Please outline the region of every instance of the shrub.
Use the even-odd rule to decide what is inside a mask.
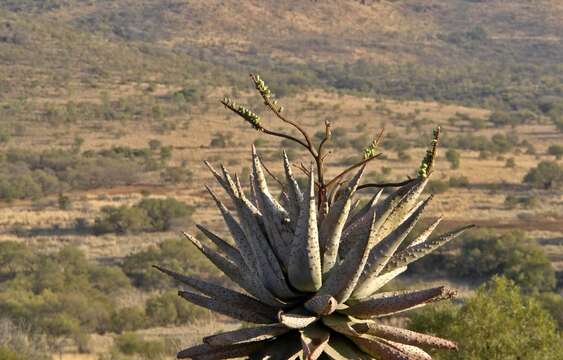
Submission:
[[[135,205],[130,207],[125,205],[117,207],[107,206],[102,208],[102,215],[96,218],[93,228],[95,234],[115,233],[119,234],[134,233],[145,231],[165,231],[169,230],[175,221],[184,221],[193,213],[193,208],[189,207],[185,204],[172,198],[160,199],[155,199],[145,198]]]
[[[539,205],[540,201],[538,197],[533,195],[527,196],[521,196],[507,195],[504,202],[506,206],[510,208],[514,208],[518,206],[522,206],[526,208],[533,208]]]
[[[167,268],[181,273],[192,274],[199,272],[215,273],[216,269],[209,261],[198,252],[192,244],[180,239],[171,239],[164,241],[158,245],[149,248],[143,251],[126,256],[123,261],[122,265],[122,269],[133,282],[135,286],[145,289],[165,288],[173,285],[170,281],[152,267],[154,265],[160,265]]]
[[[66,247],[53,254],[31,254],[27,260],[28,266],[17,265],[23,262],[21,258],[29,253],[21,251],[24,249],[11,246],[10,253],[18,255],[19,259],[3,265],[3,269],[14,268],[14,261],[20,270],[13,276],[4,279],[0,284],[0,313],[14,322],[29,324],[33,328],[41,331],[51,338],[69,338],[84,349],[88,333],[97,332],[102,333],[111,329],[111,315],[116,307],[118,297],[130,288],[130,281],[119,268],[93,264],[88,262],[84,254],[74,247]]]
[[[538,300],[546,310],[550,312],[551,316],[555,319],[558,325],[559,330],[563,330],[563,297],[558,293],[550,292],[546,292],[548,293],[543,293],[536,297]]]
[[[165,231],[170,229],[173,221],[184,218],[192,214],[193,208],[188,207],[185,203],[179,201],[173,198],[168,198],[164,199],[142,199],[135,207],[145,212],[148,218],[151,230],[156,231]]]
[[[412,264],[408,273],[444,273],[448,272],[459,279],[475,282],[483,282],[495,275],[505,276],[514,281],[526,292],[552,291],[556,284],[555,272],[549,260],[539,245],[520,231],[514,231],[499,233],[490,230],[485,229],[478,231],[474,231],[462,237],[462,241],[450,244],[437,253]]]
[[[426,187],[426,191],[433,194],[438,194],[446,192],[449,188],[449,184],[447,182],[439,180],[430,180],[427,186]]]
[[[163,341],[150,341],[144,340],[138,335],[131,333],[127,333],[117,337],[115,340],[115,348],[120,352],[126,355],[139,355],[143,359],[163,359],[166,354],[165,345]]]
[[[558,163],[550,161],[541,161],[536,167],[531,169],[525,176],[523,180],[525,184],[526,183],[530,184],[535,187],[547,189],[559,187],[563,181],[563,167],[558,164]]]
[[[465,188],[469,186],[469,179],[465,176],[459,176],[455,177],[450,177],[448,181],[449,186],[452,187],[461,187]]]
[[[448,149],[446,153],[446,158],[450,164],[451,169],[458,169],[460,165],[460,153],[453,149]]]
[[[461,252],[453,267],[454,273],[465,278],[486,279],[494,275],[503,275],[514,281],[525,291],[549,291],[554,289],[556,281],[554,270],[549,260],[543,252],[540,246],[520,231],[513,231],[498,235],[489,231],[479,231],[466,236],[461,244]]]
[[[64,210],[68,210],[72,206],[70,197],[66,196],[65,195],[61,193],[58,197],[58,205],[59,209]]]
[[[143,328],[148,324],[148,320],[144,309],[136,306],[126,307],[116,310],[112,313],[111,320],[111,331],[118,333],[122,333],[124,331],[132,331]]]
[[[0,346],[0,359],[5,360],[26,360],[22,357],[21,357],[15,352],[6,347],[2,346]]]
[[[162,145],[161,141],[160,141],[156,139],[152,139],[148,141],[149,148],[153,151],[159,149]]]
[[[458,359],[462,360],[485,359],[502,359],[513,360],[520,359],[545,360],[558,359],[563,350],[561,340],[556,328],[555,322],[536,300],[524,298],[515,284],[504,278],[495,277],[486,286],[482,286],[473,297],[469,298],[466,303],[459,308],[451,306],[433,306],[415,314],[411,318],[410,328],[416,331],[433,333],[439,336],[448,336],[458,341],[460,345],[459,353],[437,353],[435,359]]]
[[[515,168],[516,166],[515,159],[513,158],[509,158],[506,160],[505,167],[510,168]]]
[[[93,228],[95,234],[115,233],[119,234],[136,233],[143,231],[147,228],[149,221],[148,215],[145,210],[137,207],[129,207],[124,205],[119,207],[106,206],[101,209],[102,215],[96,218]]]
[[[177,324],[189,324],[207,314],[207,310],[192,304],[186,301],[182,298],[178,296],[176,291],[169,291],[161,295],[150,299],[146,302],[146,313],[152,324],[158,325]]]
[[[189,169],[181,167],[167,167],[161,172],[160,177],[164,182],[173,184],[186,183],[191,181],[193,174]]]
[[[563,155],[563,146],[561,145],[550,145],[547,151],[548,154],[555,156],[557,160],[560,160]]]

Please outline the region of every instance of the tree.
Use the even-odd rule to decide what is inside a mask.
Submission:
[[[518,287],[511,281],[502,277],[495,277],[487,284],[479,288],[475,296],[468,299],[465,304],[458,308],[453,306],[432,307],[416,314],[411,319],[410,328],[416,331],[429,332],[438,335],[447,335],[459,342],[460,348],[458,353],[438,353],[434,358],[440,360],[450,359],[469,360],[485,359],[494,360],[516,360],[520,359],[535,360],[552,360],[560,359],[563,348],[560,336],[557,331],[555,322],[535,299],[523,297]]]
[[[446,158],[450,163],[451,169],[458,169],[460,165],[460,155],[456,150],[452,149],[448,149],[446,153]]]
[[[563,167],[557,163],[552,161],[541,161],[536,167],[531,169],[525,176],[523,180],[525,184],[526,183],[530,184],[535,187],[543,188],[545,189],[556,188],[562,184],[563,180]]]

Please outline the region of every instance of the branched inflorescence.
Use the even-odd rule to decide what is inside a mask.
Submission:
[[[241,180],[222,166],[220,171],[205,163],[230,200],[232,206],[228,207],[211,188],[206,188],[218,208],[232,239],[227,241],[203,226],[197,226],[215,246],[210,246],[185,233],[188,239],[236,285],[236,290],[162,268],[156,267],[188,287],[178,294],[190,302],[235,319],[257,325],[206,337],[201,344],[179,351],[178,358],[207,359],[247,358],[252,359],[403,359],[422,360],[431,359],[426,349],[456,349],[458,345],[448,340],[391,326],[382,321],[387,317],[455,296],[455,291],[442,286],[420,290],[380,291],[386,284],[406,270],[407,266],[458,236],[472,226],[466,226],[435,237],[430,237],[440,222],[439,218],[409,239],[433,197],[420,199],[431,174],[440,130],[435,131],[433,141],[423,161],[417,178],[394,184],[360,184],[367,162],[378,157],[375,151],[382,134],[366,149],[363,160],[345,170],[330,181],[325,181],[322,175],[324,156],[322,146],[330,137],[330,124],[326,124],[326,136],[318,147],[313,147],[309,136],[301,127],[282,116],[268,88],[259,77],[253,75],[252,80],[267,106],[283,121],[296,127],[305,136],[302,140],[286,134],[272,131],[261,125],[256,114],[224,99],[223,104],[252,124],[256,121],[262,132],[292,140],[307,148],[317,164],[309,169],[301,167],[309,179],[304,189],[294,177],[288,156],[283,152],[284,180],[275,179],[283,187],[277,198],[268,187],[264,167],[256,150],[252,150],[252,167],[248,190],[242,187]],[[358,190],[367,187],[398,187],[383,200],[382,189],[363,207],[353,200]],[[344,180],[354,169],[356,174],[350,179]]]

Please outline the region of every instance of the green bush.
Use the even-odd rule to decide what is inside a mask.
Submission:
[[[165,231],[170,229],[174,220],[185,218],[189,216],[193,213],[193,208],[189,207],[184,203],[172,198],[168,198],[164,199],[142,199],[135,207],[145,211],[152,231]]]
[[[460,153],[453,149],[448,149],[446,153],[446,158],[450,164],[451,169],[458,169],[460,165]]]
[[[6,347],[2,346],[0,346],[0,359],[3,360],[26,360],[22,357],[21,357],[15,352]]]
[[[421,332],[430,333],[458,341],[459,347],[458,353],[438,352],[432,357],[439,360],[450,359],[470,360],[479,359],[492,359],[515,360],[519,359],[542,360],[557,360],[563,352],[563,346],[554,321],[536,300],[524,298],[515,284],[507,279],[495,277],[487,285],[482,287],[459,308],[452,306],[433,306],[414,314],[411,318],[410,329]]]
[[[560,160],[563,155],[563,146],[561,145],[550,145],[547,151],[548,154],[555,156],[557,160]]]
[[[131,307],[125,307],[114,311],[111,316],[111,331],[117,333],[121,333],[125,331],[132,331],[143,328],[149,324],[148,320],[146,316],[145,309],[137,306],[133,306]]]
[[[49,150],[38,152],[27,150],[9,149],[0,155],[2,167],[0,171],[0,199],[6,200],[23,199],[37,199],[50,194],[61,193],[69,188],[85,190],[100,187],[109,187],[117,185],[126,185],[135,182],[147,163],[152,160],[150,149],[133,149],[126,147],[114,147],[114,148],[97,152],[86,152],[81,155],[74,151],[54,150]]]
[[[153,268],[153,265],[159,265],[175,271],[187,274],[192,274],[201,272],[208,273],[217,273],[215,267],[188,241],[181,239],[170,239],[162,242],[158,245],[137,253],[131,254],[125,257],[122,264],[122,269],[133,282],[135,286],[145,289],[168,288],[174,285],[172,281]]]
[[[560,293],[551,292],[547,292],[538,295],[537,298],[542,305],[551,315],[556,321],[558,325],[559,331],[563,330],[563,298]]]
[[[106,206],[101,209],[102,214],[95,219],[93,230],[95,234],[116,233],[116,234],[137,233],[145,231],[166,231],[170,229],[174,222],[185,223],[189,218],[194,210],[185,204],[172,198],[160,199],[153,199],[147,198],[132,206],[123,205],[118,207]]]
[[[563,182],[563,167],[557,163],[552,161],[541,161],[536,167],[531,169],[525,176],[523,180],[525,184],[526,183],[538,188],[550,189],[551,188],[558,188]]]
[[[467,235],[461,243],[461,252],[452,270],[459,276],[466,278],[476,278],[487,279],[494,275],[503,275],[514,281],[525,291],[549,291],[554,289],[556,283],[555,272],[550,262],[539,245],[520,231],[512,231],[499,235],[486,231],[478,231]]]
[[[140,336],[132,333],[127,333],[117,337],[115,340],[115,348],[121,353],[127,355],[138,355],[143,359],[152,360],[163,359],[166,354],[165,342],[156,340],[152,341],[143,340]]]
[[[459,279],[475,282],[483,282],[495,275],[505,276],[516,282],[526,292],[551,291],[556,287],[555,272],[549,260],[539,245],[520,231],[514,231],[499,233],[490,230],[484,229],[469,232],[463,236],[461,240],[453,243],[417,262],[413,263],[409,269],[409,274],[426,273],[447,273]]]
[[[450,177],[448,181],[449,186],[452,187],[460,187],[465,188],[469,187],[469,179],[465,176],[461,176],[463,175],[455,177]]]
[[[505,167],[510,168],[514,168],[516,167],[516,163],[514,158],[508,158],[505,163]]]
[[[507,207],[512,209],[518,207],[516,206],[521,206],[525,208],[532,208],[536,207],[540,204],[540,200],[536,195],[523,196],[507,195],[504,202]]]
[[[115,233],[119,234],[134,233],[142,232],[148,228],[149,219],[145,210],[138,207],[131,207],[125,205],[118,207],[106,206],[101,209],[102,215],[96,218],[93,228],[95,234]]]
[[[446,192],[449,188],[449,183],[444,181],[438,180],[430,180],[427,185],[426,187],[426,191],[433,194],[440,194]]]
[[[146,313],[152,324],[157,325],[167,325],[171,324],[184,325],[192,323],[198,319],[202,319],[208,312],[206,309],[199,307],[188,302],[179,296],[176,291],[169,291],[161,295],[150,299],[146,302]]]
[[[3,256],[6,249],[8,254],[0,267],[0,313],[15,322],[23,322],[53,338],[62,337],[72,339],[78,344],[83,345],[88,334],[94,332],[105,332],[112,329],[111,320],[112,312],[116,309],[119,296],[131,289],[130,281],[118,267],[102,266],[88,262],[84,254],[74,247],[66,247],[53,254],[36,254],[20,245],[1,243]],[[10,255],[15,255],[12,259],[6,260]]]

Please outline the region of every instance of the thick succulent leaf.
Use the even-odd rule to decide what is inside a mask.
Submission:
[[[377,214],[375,203],[380,199],[383,189],[380,189],[378,193],[375,195],[374,204],[365,214],[353,222],[346,226],[341,236],[340,252],[340,258],[344,258],[350,250],[356,246],[358,242],[365,238],[366,234],[369,234],[374,216]]]
[[[289,328],[294,329],[302,329],[310,325],[319,319],[317,315],[310,312],[303,308],[299,308],[289,312],[279,311],[278,318],[279,322]]]
[[[368,214],[370,210],[372,210],[382,193],[382,189],[373,195],[371,199],[364,204],[361,208],[357,208],[357,206],[352,206],[351,214],[348,219],[345,226],[347,228],[349,225],[354,223]],[[358,199],[355,204],[359,204],[360,200]]]
[[[378,237],[379,239],[376,243],[387,236],[392,231],[401,225],[417,202],[418,199],[429,179],[418,178],[402,187],[392,194],[388,196],[382,204],[374,206],[370,213],[382,214],[387,213],[388,217],[379,231]],[[365,216],[359,220],[346,228],[343,234],[345,241],[353,244],[364,236],[369,232],[368,221]]]
[[[401,343],[390,341],[386,339],[382,339],[381,342],[397,349],[408,356],[408,359],[417,360],[432,360],[431,356],[423,350],[415,346],[403,344]]]
[[[274,308],[266,305],[248,296],[224,287],[201,280],[191,276],[183,275],[173,271],[157,266],[155,266],[156,269],[170,276],[181,283],[185,284],[211,298],[221,299],[238,306],[252,306],[253,311],[266,317],[271,318],[277,316],[277,310]]]
[[[203,226],[197,223],[196,226],[209,240],[211,240],[224,255],[228,259],[241,269],[246,269],[247,267],[246,263],[243,259],[239,251],[213,232]]]
[[[188,239],[220,270],[224,273],[236,283],[240,285],[245,282],[242,280],[241,269],[228,259],[214,250],[203,244],[193,236],[187,233],[184,233],[184,236]]]
[[[298,359],[302,353],[302,348],[300,338],[300,333],[297,331],[292,331],[275,339],[259,350],[250,355],[249,360],[262,360],[267,359],[278,360],[293,360]]]
[[[280,300],[273,295],[271,291],[266,288],[254,272],[249,272],[242,274],[242,278],[244,281],[244,285],[240,286],[250,294],[265,304],[279,308],[284,308],[291,307],[295,303]]]
[[[401,274],[407,270],[407,266],[404,266],[385,273],[374,278],[369,281],[364,282],[363,287],[360,289],[355,290],[351,297],[353,299],[362,299],[368,297],[384,286],[396,277]]]
[[[227,359],[237,358],[249,355],[266,345],[266,342],[254,342],[252,343],[248,343],[235,345],[221,346],[212,346],[208,344],[200,344],[180,351],[177,355],[177,359],[199,359],[204,360]]]
[[[429,349],[442,349],[457,350],[457,344],[449,340],[396,327],[381,324],[371,321],[354,324],[351,327],[359,333],[365,333],[392,341],[424,348]]]
[[[232,189],[230,185],[212,165],[206,160],[205,159],[204,163],[208,168],[217,181],[231,197],[232,197],[236,196]]]
[[[309,182],[309,188],[301,206],[301,212],[291,247],[291,253],[288,266],[288,277],[291,284],[297,289],[303,291],[314,292],[318,290],[322,284],[321,263],[315,197],[315,184],[313,171],[311,171]]]
[[[314,325],[309,326],[301,331],[301,339],[303,350],[303,360],[316,360],[320,357],[327,345],[330,338],[330,334],[329,330],[325,327],[321,326],[317,324],[312,324]]]
[[[287,184],[288,205],[288,209],[291,220],[293,224],[296,224],[300,213],[300,206],[303,201],[303,194],[300,188],[296,179],[293,174],[289,160],[285,151],[283,151],[284,168]]]
[[[237,208],[242,228],[252,250],[253,256],[256,261],[256,270],[265,287],[269,289],[277,297],[284,299],[295,297],[296,293],[291,290],[286,282],[285,277],[282,271],[279,261],[266,238],[258,221],[250,209],[240,200],[237,200]]]
[[[251,247],[245,235],[243,230],[235,218],[227,208],[210,188],[206,186],[206,189],[214,200],[221,213],[224,220],[234,240],[238,250],[244,261],[249,269],[256,269],[256,260]]]
[[[335,184],[333,188],[330,192],[328,196],[330,204],[334,204],[336,200],[341,194],[341,188],[343,183],[341,182],[339,182]]]
[[[249,328],[244,328],[232,331],[222,333],[206,337],[203,340],[205,343],[216,346],[232,345],[242,343],[252,342],[266,340],[279,336],[292,330],[281,324],[273,324],[271,325],[267,325]]]
[[[396,253],[391,259],[385,270],[386,272],[401,267],[403,267],[419,259],[454,239],[470,228],[474,227],[474,225],[468,225],[444,234],[435,239],[430,239],[415,246],[409,247]]]
[[[431,195],[427,200],[423,202],[416,208],[414,210],[402,224],[388,234],[386,238],[384,239],[371,250],[368,260],[358,286],[358,292],[362,292],[363,284],[370,284],[374,279],[378,277],[393,255],[421,217],[424,210],[432,198]],[[387,232],[384,227],[390,221],[386,221],[381,231],[385,233]],[[390,217],[392,217],[396,210],[391,213]]]
[[[304,306],[308,310],[316,314],[324,316],[332,314],[337,308],[338,304],[335,298],[329,295],[319,295],[313,297],[306,302]]]
[[[356,332],[357,331],[352,328],[352,324],[356,322],[356,320],[352,319],[346,315],[336,313],[331,315],[322,317],[322,323],[333,330],[348,337],[353,336],[359,336],[360,334]]]
[[[365,169],[365,165],[363,165],[353,179],[349,182],[342,194],[332,206],[323,221],[320,228],[320,236],[319,238],[323,256],[322,267],[323,276],[327,276],[337,262],[341,237],[344,227],[350,211],[353,193],[354,194]]]
[[[186,233],[183,233],[209,260],[228,277],[235,283],[249,293],[262,301],[266,304],[285,308],[288,304],[277,299],[269,290],[265,288],[261,281],[256,277],[256,273],[249,271],[241,271],[235,264],[206,246],[190,235]]]
[[[382,202],[373,206],[368,213],[358,220],[347,227],[343,233],[343,238],[347,241],[354,243],[358,239],[364,237],[369,231],[371,218],[374,213],[379,214],[387,213],[390,214],[389,211],[395,209],[408,192],[414,188],[416,184],[420,183],[420,180],[416,180],[398,189],[393,193],[391,194]],[[381,197],[378,193],[377,198]],[[381,188],[380,193],[384,190]]]
[[[341,311],[351,316],[361,319],[404,311],[420,305],[435,301],[452,298],[456,292],[444,286],[422,290],[377,294],[371,297],[356,302],[347,309]]]
[[[263,200],[267,200],[269,206],[272,206],[278,212],[287,215],[286,211],[277,201],[271,194],[269,190],[262,166],[261,161],[258,155],[254,146],[252,146],[253,171],[254,181],[257,186],[256,190],[259,198],[263,197]]]
[[[350,338],[360,349],[379,360],[418,360],[418,358],[412,358],[407,354],[402,351],[379,338],[369,335],[361,335],[363,336],[353,337]]]
[[[249,181],[250,195],[250,199],[254,206],[258,206],[258,195],[256,189],[254,176],[251,171],[249,174]]]
[[[254,203],[247,198],[238,177],[235,173],[235,177],[234,181],[226,170],[224,172],[226,178],[231,185],[233,182],[236,189],[236,193],[237,197],[232,199],[235,203],[237,199],[241,200],[244,205],[254,216],[259,223],[263,226],[262,215],[258,209],[254,204]]]
[[[357,360],[372,360],[373,358],[359,349],[356,345],[344,336],[333,333],[324,351],[332,360],[348,360],[352,359]]]
[[[419,178],[412,182],[406,193],[400,199],[396,206],[390,214],[384,225],[382,227],[382,238],[387,237],[393,230],[397,228],[406,220],[413,209],[419,201],[419,198],[429,180],[429,177],[423,179]],[[391,200],[391,204],[395,203]]]
[[[289,215],[286,210],[282,207],[272,195],[269,190],[260,159],[258,156],[254,147],[252,147],[254,185],[256,193],[258,207],[264,218],[263,224],[272,248],[284,267],[288,265],[289,248],[292,238],[292,232],[289,224],[290,220]]]
[[[408,247],[412,247],[420,244],[424,242],[429,238],[432,233],[440,223],[442,219],[444,218],[440,217],[432,223],[425,229],[409,244],[408,243]]]
[[[231,317],[235,319],[252,323],[263,324],[271,324],[276,322],[275,317],[271,318],[254,311],[252,308],[252,302],[245,303],[238,301],[230,301],[230,299],[221,299],[221,300],[205,296],[195,293],[187,291],[179,291],[179,295],[191,303],[204,307],[212,311]]]
[[[353,292],[363,271],[369,255],[370,249],[380,241],[379,234],[379,230],[392,210],[388,210],[377,217],[373,214],[372,224],[369,233],[364,239],[350,250],[342,262],[336,267],[332,271],[327,280],[319,292],[319,295],[325,295],[330,294],[340,303],[346,302]]]
[[[289,208],[290,204],[290,202],[288,194],[284,191],[282,191],[279,196],[279,200],[283,208],[285,209]],[[291,221],[291,217],[288,212],[289,219],[288,217],[288,223],[292,222]]]

